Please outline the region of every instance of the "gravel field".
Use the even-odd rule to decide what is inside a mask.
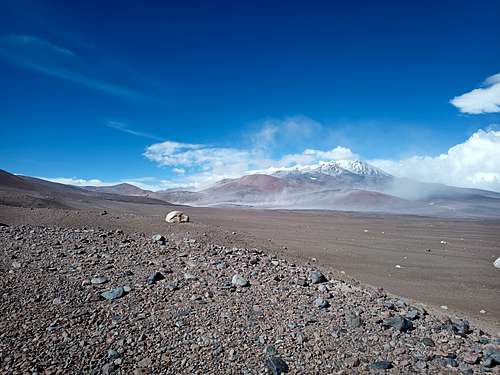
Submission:
[[[131,231],[132,216],[122,228],[112,214],[79,211],[80,220],[95,223],[81,226],[74,212],[67,212],[68,225],[8,223],[0,228],[0,268],[1,272],[0,369],[5,374],[38,373],[145,374],[152,373],[191,374],[251,374],[272,373],[319,374],[410,373],[447,374],[500,373],[500,340],[482,331],[465,320],[436,314],[414,301],[387,294],[381,289],[364,286],[330,266],[303,259],[292,259],[266,249],[247,247],[258,240],[202,224],[164,224],[157,237],[146,231]]]

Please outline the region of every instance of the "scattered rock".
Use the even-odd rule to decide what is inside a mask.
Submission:
[[[151,285],[156,283],[157,282],[165,279],[165,276],[160,272],[155,272],[153,275],[149,276],[147,280],[147,284]]]
[[[328,308],[330,305],[329,301],[321,297],[317,297],[313,302],[314,305],[319,308]]]
[[[493,262],[495,268],[500,268],[500,257],[499,257],[495,260],[494,264]]]
[[[398,316],[388,318],[383,320],[383,321],[382,325],[387,328],[391,327],[401,332],[407,332],[412,330],[413,329],[413,325],[411,321],[403,317],[398,315]]]
[[[250,285],[249,281],[240,275],[236,274],[232,277],[231,283],[233,284],[231,285],[242,287],[246,287],[250,286]]]
[[[155,243],[162,245],[165,245],[166,241],[165,237],[164,236],[159,234],[156,234],[152,236],[152,242]]]
[[[189,216],[183,212],[181,211],[170,211],[166,216],[166,222],[171,223],[184,223],[189,222]]]
[[[110,280],[107,277],[103,276],[94,276],[93,278],[92,276],[90,283],[96,285],[100,285],[108,282]]]
[[[357,328],[361,326],[362,325],[362,321],[359,315],[354,312],[355,311],[348,310],[345,314],[345,319],[348,326],[352,328]]]
[[[289,368],[285,361],[280,358],[281,357],[272,356],[268,358],[267,358],[265,362],[266,366],[271,372],[273,375],[277,375],[284,374],[289,372]]]
[[[435,346],[435,342],[430,338],[429,337],[425,337],[421,339],[422,344],[428,347],[433,347]]]
[[[123,296],[127,293],[125,288],[123,287],[118,287],[102,293],[101,294],[102,297],[107,300],[115,300],[122,297]]]
[[[388,361],[378,361],[373,363],[368,366],[372,369],[383,370],[387,370],[392,368],[393,367],[392,362]]]
[[[312,284],[317,284],[322,283],[327,281],[326,277],[319,271],[312,271],[311,273],[310,271],[309,279],[310,279]]]

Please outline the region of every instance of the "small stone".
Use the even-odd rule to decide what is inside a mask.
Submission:
[[[401,316],[396,316],[394,317],[388,318],[383,320],[382,325],[387,328],[392,327],[401,332],[405,332],[410,331],[413,329],[413,325],[411,321]]]
[[[478,354],[472,353],[468,353],[464,355],[463,360],[466,363],[471,364],[475,364],[479,362],[480,357]]]
[[[362,322],[360,316],[353,311],[349,310],[345,313],[345,320],[348,326],[352,328],[359,328],[362,324]]]
[[[125,293],[124,287],[118,287],[102,293],[101,294],[102,297],[107,300],[114,300],[122,297]]]
[[[330,305],[330,303],[325,299],[321,297],[317,297],[313,302],[314,305],[319,308],[328,308]]]
[[[265,362],[267,368],[271,371],[273,375],[278,375],[282,374],[287,373],[289,372],[289,368],[285,361],[278,357],[272,356],[268,358],[267,358]]]
[[[415,320],[420,318],[420,314],[418,310],[416,309],[410,309],[405,315],[406,318],[411,320]]]
[[[452,328],[455,334],[462,336],[463,336],[467,335],[470,331],[470,326],[468,321],[466,320],[460,320],[452,323]]]
[[[455,368],[458,367],[459,364],[458,363],[455,359],[450,357],[446,357],[445,360],[446,367],[451,367]]]
[[[458,367],[459,370],[462,374],[467,375],[472,375],[474,372],[472,368],[468,365],[464,363],[460,363]]]
[[[107,375],[111,374],[117,369],[116,365],[112,362],[104,365],[101,370],[103,375]]]
[[[307,280],[304,278],[298,278],[296,282],[296,284],[303,287],[307,287],[308,285]]]
[[[231,283],[235,286],[246,287],[250,286],[250,285],[249,281],[240,275],[236,274],[232,277],[232,279]]]
[[[392,362],[388,361],[378,361],[373,363],[368,366],[372,369],[376,369],[385,370],[392,368]]]
[[[164,245],[166,242],[166,240],[164,236],[159,234],[156,234],[152,236],[152,242],[155,243],[162,245]]]
[[[147,280],[147,284],[152,285],[161,280],[165,279],[165,276],[160,272],[155,272],[153,275],[149,276]]]
[[[96,276],[92,278],[90,282],[95,285],[100,285],[105,283],[109,281],[109,279],[107,277],[103,276]]]
[[[310,271],[309,279],[310,279],[312,284],[317,284],[322,283],[327,281],[326,277],[319,271],[312,271],[311,273]]]
[[[428,347],[434,347],[435,345],[434,341],[430,338],[429,337],[425,337],[421,339],[422,344]]]
[[[171,291],[174,291],[179,289],[178,284],[177,282],[169,282],[164,286]]]
[[[12,267],[16,269],[18,269],[22,267],[22,264],[20,262],[16,261],[15,261],[13,262],[12,263]]]
[[[500,257],[498,257],[493,264],[495,268],[499,268],[500,270]]]
[[[267,356],[273,356],[277,355],[277,351],[275,347],[276,346],[270,345],[266,345],[264,349],[264,354]]]

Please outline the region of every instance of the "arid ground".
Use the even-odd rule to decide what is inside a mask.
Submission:
[[[419,301],[440,312],[466,317],[483,328],[494,334],[500,331],[500,270],[493,267],[493,262],[500,254],[500,220],[456,220],[411,216],[377,215],[324,211],[279,211],[232,208],[201,208],[186,207],[181,208],[190,215],[192,222],[179,228],[183,231],[208,234],[215,243],[261,249],[293,259],[307,260],[319,265],[332,267],[350,277],[372,286],[384,288],[387,292]],[[129,232],[162,233],[166,225],[162,217],[173,207],[110,202],[107,215],[100,215],[98,211],[80,211],[40,208],[35,209],[0,206],[0,222],[9,224],[54,225],[66,227],[98,226],[112,230],[119,228]]]

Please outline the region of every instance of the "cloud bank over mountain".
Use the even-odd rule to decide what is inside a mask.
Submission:
[[[301,136],[307,138],[307,134],[318,131],[321,125],[309,119],[293,118],[281,122],[267,123],[256,134],[248,148],[219,147],[212,145],[192,144],[168,141],[153,144],[147,147],[143,156],[161,166],[184,171],[175,179],[163,181],[163,186],[173,187],[178,186],[191,186],[202,188],[224,178],[235,178],[246,174],[257,173],[271,174],[278,170],[319,164],[326,161],[364,159],[360,154],[341,144],[326,150],[306,148],[299,152],[277,155],[272,153],[283,140],[279,137],[292,137]],[[462,143],[455,145],[442,154],[434,155],[414,155],[400,159],[383,159],[367,160],[372,164],[393,175],[428,182],[440,183],[457,186],[479,188],[500,191],[500,131],[491,128],[486,130],[478,130]]]

